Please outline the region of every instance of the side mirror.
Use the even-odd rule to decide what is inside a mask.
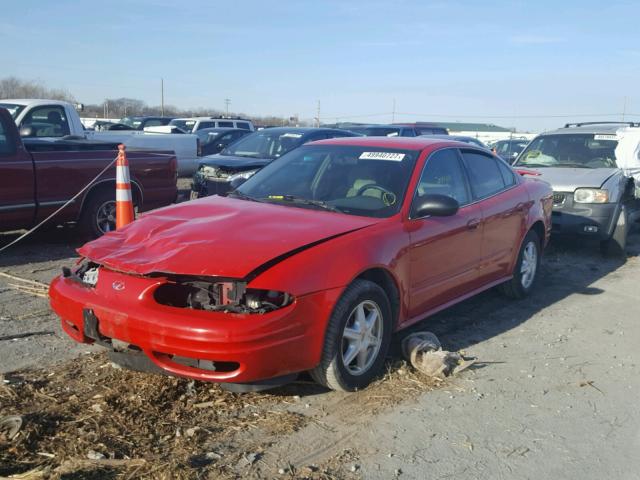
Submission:
[[[34,136],[34,128],[29,125],[28,125],[21,127],[19,133],[21,137],[30,137]]]
[[[455,215],[459,209],[459,202],[450,196],[435,194],[429,194],[416,198],[416,206],[413,210],[412,215],[413,218],[419,218],[427,216],[433,216],[442,217]]]
[[[230,184],[231,189],[234,190],[241,186],[244,183],[249,179],[240,177],[231,181]]]

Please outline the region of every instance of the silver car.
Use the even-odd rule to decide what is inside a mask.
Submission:
[[[533,139],[517,158],[513,165],[515,169],[524,169],[550,183],[554,189],[552,222],[554,234],[568,234],[596,238],[599,242],[604,254],[623,254],[631,223],[637,220],[640,212],[634,178],[617,164],[616,149],[618,142],[618,130],[626,126],[638,127],[636,124],[590,123],[568,124],[563,128],[542,134]]]

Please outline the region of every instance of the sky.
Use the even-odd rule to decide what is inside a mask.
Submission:
[[[319,101],[322,122],[349,121],[380,123],[395,121],[455,121],[486,122],[530,132],[554,128],[571,121],[606,120],[640,120],[640,28],[640,1],[471,1],[385,0],[233,1],[119,0],[80,2],[60,0],[5,0],[0,17],[0,75],[40,81],[48,87],[67,89],[82,103],[100,103],[106,98],[131,97],[157,106],[160,102],[160,78],[164,79],[165,103],[184,108],[211,107],[223,110],[225,97],[231,100],[230,111],[256,115],[316,117]]]

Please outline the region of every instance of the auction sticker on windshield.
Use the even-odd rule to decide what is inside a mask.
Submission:
[[[594,140],[602,140],[617,141],[618,139],[619,138],[615,135],[607,134],[597,134],[595,135],[594,136]]]
[[[366,160],[377,160],[398,161],[402,161],[406,155],[404,153],[384,152],[363,152],[359,157],[359,159]]]

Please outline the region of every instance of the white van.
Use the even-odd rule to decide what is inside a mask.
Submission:
[[[174,126],[175,126],[187,133],[194,133],[199,130],[207,128],[237,128],[251,131],[255,130],[253,123],[250,120],[238,118],[226,118],[204,117],[194,117],[190,118],[180,118],[174,119],[168,124]]]

